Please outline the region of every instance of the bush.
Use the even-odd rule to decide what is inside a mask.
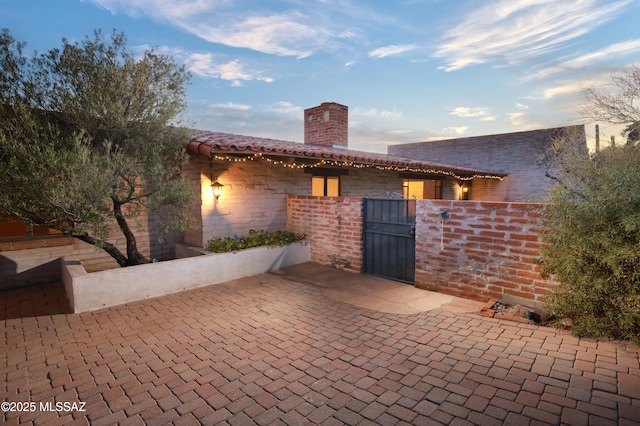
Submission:
[[[265,246],[283,246],[295,242],[300,241],[304,239],[304,235],[296,234],[283,231],[278,231],[271,233],[262,230],[258,231],[251,229],[248,237],[228,237],[217,239],[212,239],[208,241],[207,250],[217,253],[231,252],[254,247]]]
[[[566,144],[557,150],[555,178],[559,184],[553,187],[547,197],[548,206],[543,213],[545,229],[541,239],[547,244],[541,251],[540,267],[544,276],[552,275],[558,283],[546,299],[548,312],[559,320],[571,319],[573,333],[582,336],[607,337],[624,339],[640,343],[640,146],[630,145],[607,148],[591,156]]]

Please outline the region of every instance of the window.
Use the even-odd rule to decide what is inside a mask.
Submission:
[[[405,198],[428,199],[442,199],[442,180],[436,179],[403,179],[403,195]]]
[[[312,173],[312,196],[341,196],[341,176],[348,175],[348,170],[335,168],[306,168],[305,173]]]
[[[339,176],[312,176],[312,195],[317,196],[340,196],[340,181]]]

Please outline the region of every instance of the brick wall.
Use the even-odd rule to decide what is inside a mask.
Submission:
[[[535,222],[537,215],[533,208],[541,206],[522,203],[507,203],[460,201],[417,201],[416,243],[416,286],[428,289],[481,300],[491,298],[538,304],[542,296],[549,293],[553,283],[542,278],[534,261],[539,255],[540,243]],[[441,212],[447,210],[449,219],[441,219]]]
[[[362,199],[353,197],[324,197],[302,196],[289,196],[288,201],[288,231],[305,234],[311,249],[311,261],[324,264],[360,272],[362,264]]]
[[[537,215],[533,208],[541,206],[521,203],[428,200],[418,200],[416,226],[416,287],[481,300],[492,298],[504,300],[510,303],[524,303],[530,306],[540,306],[541,297],[549,292],[554,283],[542,278],[534,261],[539,255],[540,243],[535,222]],[[316,197],[292,196],[288,198],[289,231],[306,234],[311,244],[311,261],[329,265],[339,260],[348,261],[350,270],[360,271],[362,266],[362,199],[345,197]],[[440,215],[445,209],[450,217],[442,221]]]
[[[200,204],[194,207],[194,218],[201,226],[185,233],[185,242],[201,247],[205,247],[209,239],[247,235],[251,229],[273,232],[287,228],[287,194],[311,194],[311,175],[299,169],[292,169],[271,165],[263,160],[238,162],[218,161],[209,162],[192,156],[189,169],[185,171],[202,199]],[[222,196],[217,200],[212,196],[210,170],[213,177],[224,185]]]
[[[547,186],[554,182],[545,176],[546,168],[540,164],[540,159],[549,148],[554,138],[558,138],[566,132],[577,132],[583,138],[586,149],[586,138],[584,134],[584,126],[570,126],[565,128],[558,128],[454,139],[438,141],[392,145],[388,147],[388,154],[454,165],[504,172],[510,174],[503,180],[474,180],[471,196],[473,200],[496,201],[527,201],[542,194]]]
[[[310,196],[312,174],[306,172],[302,169],[294,169],[272,164],[264,160],[248,160],[243,162],[213,161],[211,165],[211,175],[224,185],[223,194],[217,201],[213,199],[211,194],[210,163],[193,156],[189,166],[185,170],[194,187],[201,195],[201,203],[194,207],[193,217],[200,220],[202,226],[198,229],[189,230],[185,234],[185,242],[201,247],[205,247],[209,239],[247,235],[250,229],[263,230],[270,232],[287,229],[288,219],[287,197],[293,195]],[[348,175],[341,176],[341,192],[344,197],[361,197],[367,194],[372,196],[384,194],[388,192],[402,193],[402,180],[397,173],[391,173],[373,169],[348,169]]]

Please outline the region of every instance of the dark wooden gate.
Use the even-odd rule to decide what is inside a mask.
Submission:
[[[363,272],[369,274],[413,284],[415,275],[415,215],[416,201],[412,199],[381,199],[363,198]]]

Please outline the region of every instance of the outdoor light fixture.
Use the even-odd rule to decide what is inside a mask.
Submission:
[[[222,189],[224,186],[224,185],[218,182],[217,179],[211,184],[211,185],[215,199],[218,200],[219,198],[222,194]]]
[[[460,199],[463,200],[469,200],[469,194],[470,184],[465,182],[465,183],[460,182],[460,186],[461,194]]]

